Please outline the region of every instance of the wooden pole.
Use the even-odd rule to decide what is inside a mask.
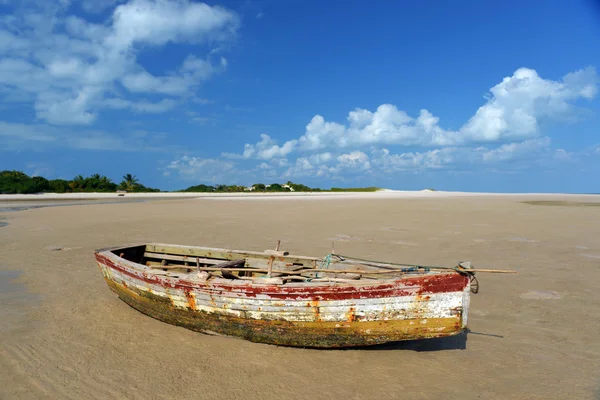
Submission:
[[[284,270],[272,270],[272,262],[271,260],[268,269],[250,268],[228,268],[206,267],[198,267],[199,270],[204,271],[217,271],[224,270],[232,272],[265,272],[269,274],[273,273],[277,273],[295,275],[310,272],[350,273],[370,275],[385,274],[402,273],[413,272],[405,269],[374,270],[375,271],[365,270],[353,270],[347,269],[343,270],[333,269],[324,269],[314,268],[294,271]],[[478,273],[476,272],[487,273],[518,273],[514,270],[477,269],[460,269],[461,272]],[[174,265],[165,266],[158,265],[150,267],[173,269],[185,269],[185,266],[181,265],[176,266]],[[451,268],[440,268],[437,270],[446,270],[450,272],[460,272]],[[419,268],[422,270],[428,268],[433,269],[430,267],[423,268]]]
[[[269,259],[268,263],[268,267],[267,276],[270,278],[272,275],[272,269],[275,256],[273,254]],[[281,240],[278,240],[277,243],[275,251],[279,251],[280,245]]]

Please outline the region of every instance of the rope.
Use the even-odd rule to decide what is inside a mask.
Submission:
[[[328,269],[330,264],[331,264],[331,257],[335,255],[333,254],[328,254],[323,260],[319,266],[319,269]],[[319,278],[319,276],[318,271],[315,275],[315,278]]]
[[[474,273],[472,273],[471,278],[471,289],[470,287],[471,292],[475,294],[479,292],[479,282],[477,278],[475,277]]]

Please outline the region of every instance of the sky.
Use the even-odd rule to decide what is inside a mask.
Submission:
[[[320,188],[374,186],[403,190],[437,189],[467,191],[600,193],[600,100],[599,87],[600,47],[600,2],[592,0],[467,1],[249,0],[199,2],[190,0],[0,0],[0,170],[13,169],[52,179],[99,173],[119,182],[124,174],[135,174],[144,185],[172,191],[199,184],[301,183]]]

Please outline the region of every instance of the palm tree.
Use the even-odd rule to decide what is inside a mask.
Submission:
[[[78,175],[73,178],[69,185],[70,186],[72,190],[79,190],[83,189],[84,185],[84,179],[82,175]]]
[[[123,176],[123,182],[120,184],[128,191],[134,191],[134,190],[138,183],[138,180],[136,176],[131,174],[127,174]]]

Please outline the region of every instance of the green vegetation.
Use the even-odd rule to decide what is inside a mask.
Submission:
[[[180,191],[183,192],[207,192],[222,193],[245,192],[263,193],[274,192],[374,192],[382,189],[377,187],[355,188],[334,188],[328,189],[312,188],[302,184],[299,184],[289,181],[285,184],[273,183],[269,185],[258,183],[249,187],[234,185],[229,186],[225,185],[208,186],[203,184],[190,187]]]
[[[114,192],[117,190],[126,190],[130,192],[159,192],[160,190],[146,187],[138,183],[137,178],[129,174],[125,175],[122,182],[118,185],[111,180],[110,178],[96,174],[86,177],[78,175],[69,181],[61,179],[49,180],[45,178],[36,176],[31,177],[20,171],[6,171],[0,171],[0,194],[7,194],[55,193],[82,192]]]
[[[0,194],[61,193],[84,192],[115,192],[119,190],[130,192],[160,192],[159,189],[149,188],[141,184],[135,175],[127,174],[122,177],[122,181],[118,185],[108,177],[97,174],[86,177],[78,175],[71,180],[58,179],[50,180],[39,176],[31,177],[21,171],[0,171]],[[269,184],[257,183],[249,187],[237,185],[217,185],[213,186],[202,184],[189,187],[178,192],[222,193],[255,192],[259,193],[280,192],[374,192],[381,189],[376,187],[356,188],[333,188],[329,189],[311,188],[305,185],[289,181],[285,184],[275,183]]]
[[[0,174],[0,193],[12,194],[15,193],[36,193],[41,192],[50,188],[50,182],[44,178],[38,177],[34,177],[32,178],[21,172],[17,171],[2,171]]]
[[[189,187],[187,189],[181,190],[181,192],[226,193],[243,192],[258,193],[281,192],[374,192],[381,189],[377,187],[355,188],[334,188],[328,189],[312,188],[302,184],[294,183],[289,181],[285,184],[274,183],[270,184],[257,183],[249,187],[234,185],[222,185],[210,186],[202,184]]]
[[[246,192],[280,192],[303,191],[318,191],[321,189],[312,189],[304,185],[296,184],[289,182],[284,185],[277,183],[267,184],[259,183],[255,184],[250,187],[235,185],[224,185],[208,186],[203,184],[190,187],[180,191],[183,192],[206,192],[223,193]]]
[[[125,174],[122,181],[118,186],[118,190],[124,190],[128,192],[160,192],[160,190],[153,188],[149,188],[139,183],[139,182],[136,176],[129,174]]]

